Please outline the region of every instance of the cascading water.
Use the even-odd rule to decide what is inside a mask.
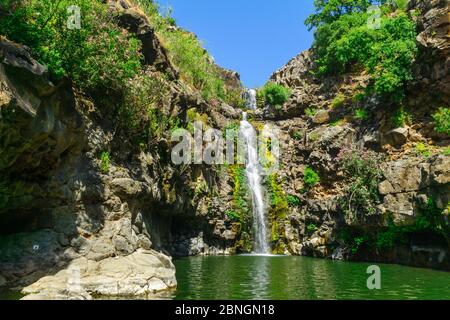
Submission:
[[[256,130],[254,128],[247,120],[247,113],[243,112],[243,119],[240,126],[240,134],[243,140],[246,150],[246,175],[248,182],[249,189],[251,190],[252,196],[254,228],[255,236],[254,253],[259,254],[270,254],[270,248],[268,242],[264,200],[263,195],[263,191],[261,183],[261,168],[258,155],[258,146]]]
[[[256,110],[257,106],[257,94],[256,90],[252,89],[247,89],[247,90],[245,93],[245,98],[247,102],[247,108],[252,110]]]

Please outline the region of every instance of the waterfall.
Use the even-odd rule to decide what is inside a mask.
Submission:
[[[252,110],[256,110],[257,108],[257,99],[256,94],[257,96],[256,90],[252,89],[247,89],[244,95],[245,98],[247,102],[247,108]]]
[[[252,125],[247,120],[247,113],[243,112],[243,119],[240,126],[240,136],[246,149],[246,175],[249,189],[251,190],[252,196],[254,228],[255,235],[254,236],[254,253],[259,254],[270,254],[270,248],[268,243],[267,224],[266,225],[265,208],[263,195],[261,172],[261,168],[258,155],[258,141],[256,131]]]

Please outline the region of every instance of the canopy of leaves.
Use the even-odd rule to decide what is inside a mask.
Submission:
[[[141,70],[140,41],[130,36],[112,22],[106,6],[99,0],[15,0],[1,4],[2,16],[0,23],[0,34],[16,42],[25,44],[31,48],[39,61],[47,66],[55,77],[69,76],[79,88],[92,90],[100,88],[119,89],[131,78]],[[75,5],[81,9],[81,29],[68,29],[67,24],[68,18],[73,13],[66,9]]]
[[[316,27],[314,48],[316,55],[319,74],[340,74],[351,71],[354,66],[363,67],[372,77],[372,83],[370,89],[381,95],[392,97],[401,100],[405,83],[413,78],[411,68],[417,53],[416,40],[416,29],[415,24],[406,13],[399,11],[392,13],[392,7],[387,5],[380,7],[380,28],[373,28],[369,22],[373,17],[365,10],[376,1],[360,0],[315,0],[317,13],[310,16],[306,22],[311,28]]]

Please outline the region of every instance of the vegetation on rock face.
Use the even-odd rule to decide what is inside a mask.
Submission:
[[[285,245],[283,241],[285,238],[284,221],[286,218],[289,208],[288,198],[286,196],[283,190],[281,185],[278,180],[278,176],[274,174],[267,177],[267,187],[270,199],[269,217],[271,225],[271,239],[273,246],[273,252],[276,254],[284,254],[285,249]]]
[[[288,100],[291,95],[290,89],[278,84],[269,81],[266,85],[257,92],[258,97],[258,101],[262,102],[263,106],[269,105],[274,107],[281,106]]]
[[[304,180],[305,184],[309,187],[312,187],[316,185],[320,182],[320,178],[318,174],[310,167],[306,167],[304,171]]]
[[[100,1],[82,0],[62,0],[58,1],[46,0],[25,0],[23,1],[10,1],[1,5],[1,9],[6,12],[0,20],[0,33],[13,41],[27,45],[32,49],[40,62],[46,65],[55,77],[69,76],[78,87],[87,90],[105,89],[118,90],[127,84],[125,83],[139,72],[141,67],[140,41],[126,33],[112,22],[106,7]],[[74,5],[80,7],[82,16],[81,29],[67,29],[67,22],[69,15],[67,8]]]
[[[318,72],[323,75],[340,74],[351,71],[355,66],[361,66],[371,75],[372,80],[368,90],[397,101],[402,99],[404,95],[404,89],[406,82],[412,79],[412,66],[417,53],[415,24],[406,13],[399,11],[392,13],[393,9],[401,6],[384,5],[380,7],[380,26],[374,27],[370,24],[374,17],[367,9],[372,5],[380,3],[380,1],[366,0],[338,0],[334,1],[315,1],[316,12],[309,17],[305,22],[311,29],[315,28],[315,39],[314,48],[317,56]],[[382,4],[389,1],[381,1]]]
[[[362,151],[350,149],[342,149],[338,157],[344,172],[346,179],[345,195],[341,199],[341,206],[344,212],[348,215],[354,217],[360,214],[371,214],[375,213],[375,208],[380,199],[378,188],[379,183],[381,179],[381,171],[379,167],[380,158],[374,151]]]
[[[406,111],[405,111],[403,106],[401,106],[394,115],[393,120],[394,125],[397,127],[405,127],[403,126],[408,125],[412,124],[412,115]]]
[[[107,174],[109,172],[110,166],[110,157],[109,152],[103,152],[101,155],[101,171],[105,174]]]
[[[29,46],[39,62],[45,64],[54,78],[58,79],[66,76],[72,80],[76,88],[95,98],[98,106],[102,106],[107,114],[114,119],[120,129],[129,133],[129,139],[138,144],[153,143],[156,138],[160,138],[163,132],[170,132],[178,126],[177,120],[162,112],[162,106],[166,104],[170,87],[164,73],[150,73],[142,63],[142,43],[135,35],[120,27],[117,22],[119,13],[112,12],[107,4],[100,0],[13,0],[0,3],[0,35],[4,35],[10,40]],[[205,99],[216,99],[238,104],[239,96],[234,90],[227,90],[217,68],[194,35],[173,26],[174,21],[159,14],[157,5],[153,1],[143,0],[133,0],[134,4],[138,5],[150,17],[150,22],[167,48],[172,61],[179,70],[182,80],[194,89],[199,90]],[[81,11],[80,28],[69,29],[67,23],[73,12],[67,9],[72,6],[78,6]]]
[[[437,112],[433,114],[433,118],[435,121],[436,126],[435,129],[438,133],[443,133],[449,135],[450,135],[450,108],[442,107]]]
[[[201,91],[203,98],[207,100],[214,99],[220,99],[233,104],[242,104],[238,94],[232,90],[227,91],[223,80],[220,76],[217,69],[213,64],[212,59],[195,35],[180,28],[174,26],[174,21],[170,16],[162,17],[155,2],[147,0],[133,0],[138,3],[149,17],[153,26],[167,48],[172,61],[179,70],[182,78],[187,83],[196,89]]]
[[[397,225],[389,218],[387,227],[381,229],[370,233],[363,234],[359,231],[346,228],[340,231],[339,238],[349,245],[353,254],[357,254],[364,248],[370,251],[374,250],[381,251],[390,249],[403,244],[408,245],[412,236],[420,234],[434,234],[441,237],[450,245],[450,224],[445,218],[445,209],[438,209],[434,200],[430,198],[425,206],[421,211],[414,224],[408,225]]]
[[[240,232],[241,230],[240,239],[236,245],[237,249],[244,252],[250,252],[252,249],[252,244],[251,237],[252,231],[250,220],[251,222],[250,207],[247,198],[248,191],[247,186],[247,179],[245,173],[245,169],[239,165],[230,165],[229,170],[230,175],[233,181],[233,205],[232,203],[233,210],[226,211],[226,214],[232,221],[240,223]]]

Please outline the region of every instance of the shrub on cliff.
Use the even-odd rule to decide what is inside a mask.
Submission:
[[[450,135],[450,108],[441,107],[437,112],[433,114],[433,118],[435,121],[435,130],[440,133],[444,133],[445,134]]]
[[[340,203],[343,210],[347,215],[354,217],[359,214],[365,213],[369,215],[375,213],[376,206],[380,200],[378,186],[382,176],[381,170],[379,166],[381,159],[374,151],[363,151],[343,148],[338,156],[338,160],[342,168],[346,178],[345,190],[345,194],[341,199]]]
[[[174,27],[170,16],[162,17],[158,10],[158,6],[155,2],[147,0],[132,0],[142,8],[149,17],[152,25],[161,39],[164,45],[168,50],[171,60],[179,70],[182,78],[188,84],[201,91],[203,98],[207,100],[215,99],[219,99],[233,105],[236,103],[236,97],[232,91],[228,92],[222,79],[210,56],[195,35],[180,28]]]
[[[55,77],[69,76],[78,88],[89,90],[106,89],[120,90],[141,69],[140,42],[125,32],[113,23],[105,5],[101,1],[81,0],[24,0],[22,1],[12,1],[2,4],[2,9],[6,12],[0,20],[0,33],[11,40],[29,46],[40,62],[47,65],[49,69]],[[81,10],[80,28],[68,29],[67,24],[74,12],[67,9],[76,4]]]
[[[328,2],[320,1],[315,2],[316,12],[305,21],[310,28],[316,28],[314,47],[317,57],[318,72],[323,75],[349,72],[356,66],[364,68],[373,78],[369,89],[381,95],[399,100],[403,99],[405,83],[412,79],[412,65],[417,54],[416,39],[416,25],[406,13],[400,12],[392,13],[392,6],[380,6],[381,15],[379,28],[375,28],[369,23],[374,16],[366,11],[369,6],[377,2],[365,0],[337,0]]]
[[[262,89],[258,90],[257,94],[258,96],[258,100],[263,102],[264,105],[269,105],[274,107],[283,105],[288,100],[291,95],[290,89],[278,84],[272,82],[268,82]]]

